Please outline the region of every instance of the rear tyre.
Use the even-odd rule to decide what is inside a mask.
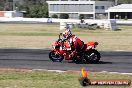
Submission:
[[[91,51],[87,53],[85,58],[86,58],[87,63],[98,63],[101,57],[99,52],[97,50],[93,49]]]
[[[59,54],[55,54],[54,50],[53,52],[52,50],[49,54],[49,57],[51,61],[56,62],[62,62],[62,61],[64,58],[64,56]]]

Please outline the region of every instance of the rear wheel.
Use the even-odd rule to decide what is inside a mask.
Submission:
[[[49,57],[51,61],[56,62],[61,62],[64,58],[64,56],[59,54],[55,54],[54,50],[53,52],[52,50],[49,54]]]
[[[92,63],[90,62],[95,63],[99,62],[100,58],[101,58],[100,53],[96,50],[92,49],[89,53],[88,51],[85,57],[87,62],[90,63],[88,62]]]

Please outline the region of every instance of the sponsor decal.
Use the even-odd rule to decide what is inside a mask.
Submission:
[[[109,86],[110,85],[123,86],[130,86],[131,85],[131,81],[130,80],[118,79],[108,79],[98,80],[94,80],[87,78],[89,77],[89,73],[87,70],[86,72],[84,68],[82,68],[81,73],[82,75],[79,79],[80,84],[83,86],[96,85],[105,85]]]

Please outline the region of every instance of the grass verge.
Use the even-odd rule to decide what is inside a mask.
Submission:
[[[59,25],[55,25],[37,24],[0,24],[1,28],[0,29],[0,48],[51,48],[51,44],[55,41],[57,40],[58,36],[59,33],[63,31],[59,30]],[[132,41],[131,42],[132,34],[132,26],[127,27],[123,26],[121,26],[118,28],[122,30],[117,31],[103,30],[99,29],[95,30],[82,29],[76,28],[72,30],[73,32],[73,34],[77,35],[80,39],[84,41],[85,43],[89,41],[95,41],[99,42],[98,50],[106,51],[123,50],[128,51],[132,51],[132,45],[131,47]]]
[[[0,70],[0,88],[82,88],[82,87],[79,83],[78,79],[80,76],[80,72],[72,72],[60,73],[54,72],[40,71],[36,71],[21,69],[3,69],[5,70]],[[105,73],[91,72],[89,78],[93,80],[94,79],[128,79],[132,81],[132,77],[131,75],[127,75],[115,74]],[[132,86],[89,86],[85,88],[112,88],[110,87],[117,88],[132,88]]]

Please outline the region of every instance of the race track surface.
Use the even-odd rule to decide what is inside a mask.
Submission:
[[[63,63],[58,62],[54,62],[54,63],[49,60],[48,56],[49,50],[41,49],[0,49],[0,68],[19,68],[36,69],[40,69],[57,70],[79,70],[83,67],[90,71],[102,71],[117,72],[128,73],[132,73],[132,52],[115,52],[117,51],[110,52],[106,52],[100,51],[102,57],[100,62],[96,64],[81,64],[69,63],[66,61],[61,62]]]

